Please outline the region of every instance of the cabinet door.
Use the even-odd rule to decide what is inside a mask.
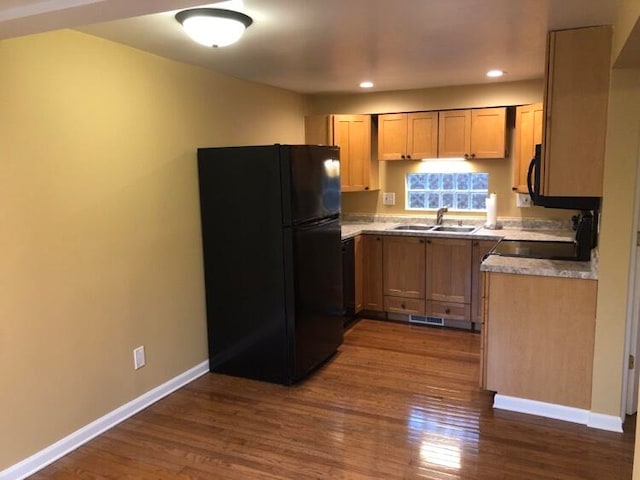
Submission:
[[[397,236],[385,236],[383,240],[384,250],[383,249],[384,294],[391,296],[421,299],[425,299],[425,277],[424,273],[425,263],[425,239],[419,237]]]
[[[409,113],[407,117],[407,158],[415,160],[419,160],[423,158],[436,158],[438,154],[438,112],[419,112],[415,113]]]
[[[482,322],[483,304],[482,305],[483,287],[483,278],[481,274],[480,267],[483,257],[496,245],[497,241],[491,240],[481,240],[477,241],[473,241],[472,256],[472,263],[471,296],[472,301],[471,314],[471,320],[478,323]]]
[[[363,267],[363,302],[365,310],[379,311],[383,311],[383,244],[381,236],[371,235],[362,235]]]
[[[428,240],[426,262],[426,298],[433,301],[463,303],[471,303],[471,277],[472,245],[471,240],[445,239],[437,239],[433,238]]]
[[[471,110],[439,111],[438,148],[438,157],[464,157],[470,153],[471,125]]]
[[[552,32],[548,36],[546,84],[544,104],[545,113],[544,148],[541,172],[541,193],[550,196],[586,196],[601,197],[602,193],[610,67],[611,31],[610,25]]]
[[[506,124],[506,108],[501,107],[495,108],[475,109],[471,110],[471,136],[470,153],[472,158],[505,158]]]
[[[400,114],[387,114],[378,116],[378,160],[398,160],[406,158],[407,148],[407,114],[402,113]]]
[[[355,277],[354,294],[354,309],[356,314],[364,309],[364,297],[363,284],[364,280],[363,263],[364,254],[363,249],[363,237],[359,235],[354,239],[354,273]]]
[[[333,121],[334,143],[340,147],[341,173],[341,191],[361,191],[377,187],[370,185],[371,139],[371,120],[369,115],[333,115]]]
[[[516,110],[515,144],[514,155],[514,170],[513,185],[512,189],[520,193],[528,193],[527,182],[527,173],[529,165],[535,153],[535,144],[542,144],[543,112],[543,107],[541,102],[535,104],[519,106]]]

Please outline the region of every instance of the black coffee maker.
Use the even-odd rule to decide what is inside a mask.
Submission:
[[[591,259],[591,250],[597,246],[597,230],[599,214],[599,210],[586,210],[577,215],[572,217],[573,227],[576,232],[576,256],[578,260],[587,261]]]

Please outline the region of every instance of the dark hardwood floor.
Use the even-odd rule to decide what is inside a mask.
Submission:
[[[631,479],[635,418],[627,419],[624,435],[601,431],[569,423],[492,409],[492,394],[478,389],[479,334],[363,319],[348,332],[338,354],[310,378],[296,386],[286,387],[214,374],[205,375],[36,474],[32,479],[243,479],[490,479],[582,479],[606,480]]]

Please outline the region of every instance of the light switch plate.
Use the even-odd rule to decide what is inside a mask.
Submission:
[[[383,205],[395,205],[395,192],[384,192],[383,195]]]

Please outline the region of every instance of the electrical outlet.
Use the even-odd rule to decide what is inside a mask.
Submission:
[[[138,347],[133,350],[134,362],[134,369],[138,369],[142,367],[146,364],[146,357],[145,353],[144,346],[139,346],[141,347]]]
[[[517,207],[521,207],[522,208],[527,207],[531,207],[531,198],[528,194],[518,193],[517,196]]]
[[[384,192],[383,195],[383,205],[395,205],[395,192]]]

